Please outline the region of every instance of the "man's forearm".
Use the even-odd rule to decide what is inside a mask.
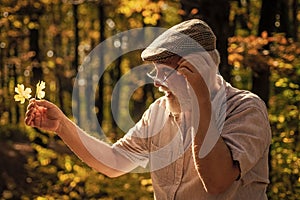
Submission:
[[[121,175],[132,170],[135,166],[127,159],[117,152],[109,145],[104,142],[97,139],[87,134],[81,129],[73,122],[66,117],[61,123],[57,131],[56,132],[61,138],[77,156],[81,159],[91,167],[100,172],[110,177],[116,177]]]
[[[239,174],[239,167],[235,165],[232,158],[231,153],[229,149],[225,143],[222,138],[217,132],[213,133],[209,133],[208,130],[213,130],[217,131],[217,127],[209,128],[210,123],[211,109],[210,102],[205,104],[199,103],[199,107],[201,111],[201,116],[203,116],[200,120],[198,129],[195,136],[193,143],[193,154],[196,168],[201,179],[207,191],[207,192],[216,194],[224,191],[235,181]],[[216,139],[215,143],[213,143],[213,146],[205,156],[201,156],[200,151],[203,152],[202,148],[206,148],[207,144],[204,144],[205,139],[206,135],[208,137],[215,137]],[[215,136],[209,134],[218,134],[217,139]],[[209,117],[203,117],[207,115]]]

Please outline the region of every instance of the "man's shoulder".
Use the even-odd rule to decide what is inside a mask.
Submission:
[[[227,108],[227,109],[232,110],[248,109],[252,108],[254,109],[258,109],[266,113],[267,109],[265,104],[261,98],[257,95],[247,90],[242,90],[234,87],[227,83],[226,88]]]

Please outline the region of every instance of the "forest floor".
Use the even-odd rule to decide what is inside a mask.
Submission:
[[[0,140],[0,174],[1,181],[0,184],[0,193],[1,199],[10,199],[14,197],[14,196],[18,196],[22,193],[26,193],[32,186],[30,185],[31,180],[28,176],[26,168],[27,158],[34,153],[33,149],[27,139],[27,142],[24,138],[17,141],[7,140]]]
[[[21,132],[16,131],[13,134],[9,134],[9,136],[1,134],[0,141],[0,196],[0,200],[7,199],[15,199],[15,197],[20,197],[26,194],[30,194],[40,183],[33,180],[34,178],[29,173],[33,171],[28,165],[30,158],[35,157],[36,152],[32,146],[31,141]],[[63,151],[65,154],[66,152],[70,153],[70,150],[66,146],[60,145],[56,142],[55,146],[49,144],[50,148],[54,148],[58,152]]]
[[[28,130],[24,127],[10,126],[0,126],[0,200],[15,199],[25,200],[38,199],[70,199],[74,200],[91,199],[120,200],[129,199],[153,199],[153,190],[150,179],[149,174],[138,174],[132,173],[113,179],[109,178],[102,174],[97,172],[89,167],[76,157],[64,143],[57,137],[50,137],[36,130]]]

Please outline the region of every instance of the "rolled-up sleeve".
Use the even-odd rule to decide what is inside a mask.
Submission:
[[[146,167],[149,160],[148,157],[148,151],[146,138],[137,137],[134,135],[138,135],[138,131],[142,131],[137,128],[141,127],[137,125],[131,129],[130,130],[124,137],[120,139],[115,143],[113,144],[113,148],[124,156],[132,162],[140,166],[145,167]]]
[[[152,103],[148,110],[146,110],[141,119],[138,123],[125,134],[125,136],[118,140],[113,146],[114,149],[123,155],[127,158],[132,162],[142,167],[146,167],[149,161],[149,153],[150,141],[152,137],[159,133],[164,126],[168,115],[165,108],[165,101],[161,98]]]
[[[271,142],[271,131],[270,127],[267,113],[266,108],[264,104],[260,99],[254,98],[249,98],[249,100],[242,103],[228,114],[223,129],[221,136],[231,151],[233,160],[238,161],[240,166],[241,172],[241,178],[258,163],[257,162],[265,155],[265,153],[268,149]]]

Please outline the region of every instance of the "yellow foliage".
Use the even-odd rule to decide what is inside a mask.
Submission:
[[[19,21],[17,20],[13,22],[14,27],[17,28],[21,28],[22,27],[22,23]]]
[[[158,20],[160,19],[160,13],[162,8],[164,4],[162,3],[152,2],[149,0],[142,0],[138,1],[130,0],[122,0],[120,5],[116,11],[124,15],[128,18],[130,18],[130,20],[131,27],[138,27],[137,25],[141,24],[139,23],[141,22],[132,22],[135,21],[140,21],[135,18],[131,18],[134,14],[139,14],[143,17],[143,21],[145,24],[156,25]]]
[[[278,117],[278,121],[281,123],[283,123],[285,120],[285,116],[281,115]]]
[[[142,180],[141,181],[141,185],[145,186],[153,184],[152,183],[152,179],[144,179]]]

